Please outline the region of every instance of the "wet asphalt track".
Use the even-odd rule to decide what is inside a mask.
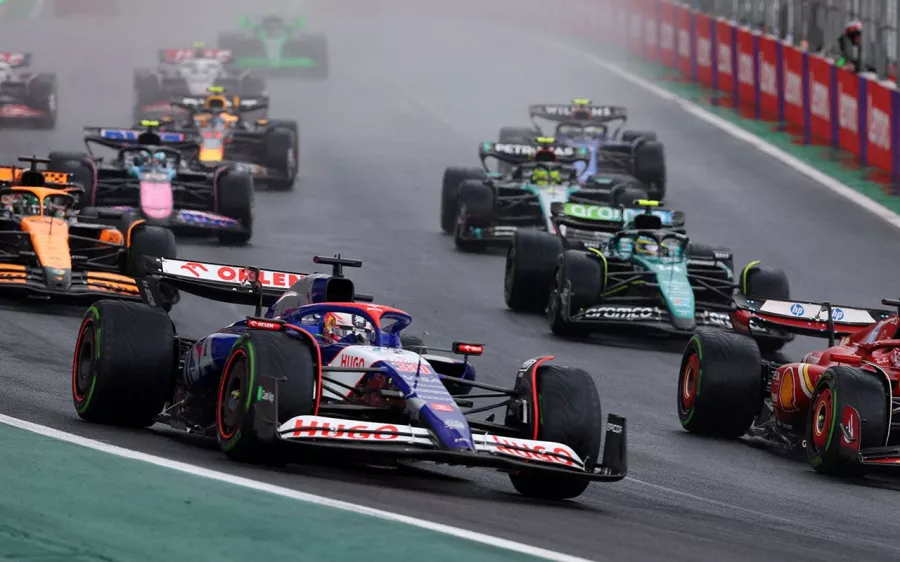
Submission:
[[[493,138],[501,125],[524,124],[527,103],[585,97],[629,106],[635,128],[655,129],[668,147],[671,205],[687,211],[691,236],[732,246],[738,263],[760,259],[787,269],[795,296],[875,306],[882,296],[897,296],[900,261],[878,258],[896,245],[898,233],[784,166],[643,91],[609,77],[585,59],[556,50],[513,31],[472,23],[363,15],[341,16],[333,9],[312,21],[326,27],[331,41],[332,77],[328,82],[272,82],[273,114],[300,120],[302,177],[293,193],[258,193],[256,231],[251,247],[233,250],[202,243],[181,243],[179,257],[309,271],[311,255],[340,252],[366,261],[354,276],[361,291],[408,310],[433,339],[448,342],[455,337],[487,342],[489,354],[478,361],[483,381],[508,385],[521,361],[546,352],[595,374],[606,409],[628,416],[631,477],[620,484],[595,485],[575,503],[543,504],[521,499],[502,474],[442,468],[393,472],[298,466],[282,471],[239,467],[205,445],[148,431],[129,432],[83,424],[72,411],[68,375],[76,330],[83,308],[59,316],[57,308],[1,305],[0,412],[111,443],[315,493],[464,527],[593,559],[618,561],[895,560],[900,556],[897,479],[844,484],[815,475],[805,464],[749,444],[696,439],[680,430],[674,410],[676,378],[681,345],[606,346],[553,339],[542,319],[517,316],[505,310],[502,296],[503,258],[496,255],[466,255],[456,252],[437,224],[440,174],[446,165],[476,163],[476,142]],[[196,3],[190,16],[206,15],[209,33],[193,32],[183,21],[126,42],[127,32],[111,30],[103,38],[82,19],[54,29],[63,50],[30,35],[26,25],[6,32],[9,49],[34,49],[36,65],[59,72],[61,116],[57,132],[1,133],[0,155],[7,162],[20,154],[78,147],[82,125],[126,125],[130,114],[132,66],[153,63],[154,49],[212,37],[230,20]],[[236,318],[236,308],[186,297],[172,315],[184,334],[198,336]],[[787,350],[794,356],[816,345],[808,340],[795,343]]]

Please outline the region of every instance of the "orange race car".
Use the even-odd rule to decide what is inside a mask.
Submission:
[[[46,164],[50,160],[20,157],[18,161],[31,163],[30,168],[0,167],[0,293],[14,291],[37,297],[60,296],[90,300],[102,297],[141,300],[140,293],[133,277],[143,275],[143,256],[176,257],[175,236],[167,229],[146,225],[143,220],[133,220],[113,209],[86,208],[79,212],[71,210],[82,188],[70,183],[66,173],[38,170],[38,164]],[[177,300],[177,295],[172,293],[169,306]]]

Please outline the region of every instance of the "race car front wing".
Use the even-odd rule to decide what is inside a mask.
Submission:
[[[137,301],[141,300],[140,293],[133,279],[122,275],[106,272],[56,270],[52,268],[33,267],[17,264],[0,264],[0,291],[18,292],[39,296],[57,296],[75,299],[94,299],[98,297],[117,298]]]

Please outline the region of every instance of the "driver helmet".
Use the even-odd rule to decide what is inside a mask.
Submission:
[[[24,216],[32,216],[41,215],[41,210],[40,201],[38,197],[32,193],[24,192],[13,205],[15,213]]]
[[[533,170],[531,180],[534,185],[548,185],[561,183],[561,173],[557,170],[549,170],[540,167]]]
[[[134,156],[132,162],[133,166],[137,167],[141,167],[145,165],[150,164],[152,160],[152,156],[150,152],[146,150],[142,150],[142,151]]]
[[[168,164],[168,159],[166,153],[162,151],[156,151],[152,156],[152,163],[162,168],[166,168]]]
[[[66,206],[53,200],[53,197],[46,197],[44,201],[44,215],[57,218],[65,218],[66,212]]]
[[[330,312],[324,315],[323,326],[321,331],[322,337],[326,344],[331,344],[339,342],[351,334],[356,334],[358,343],[368,343],[371,332],[368,328],[368,322],[364,317],[357,315],[345,313]]]
[[[638,254],[651,255],[656,255],[659,251],[659,243],[651,237],[644,236],[640,236],[635,240],[634,247],[634,252]]]

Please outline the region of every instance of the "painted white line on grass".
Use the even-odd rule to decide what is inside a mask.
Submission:
[[[124,448],[0,414],[0,423],[79,446],[125,458],[143,462],[204,478],[268,493],[325,507],[332,508],[408,525],[501,549],[557,562],[591,562],[590,560],[553,551],[452,526],[424,520],[299,491],[217,471]]]
[[[692,102],[664,89],[609,62],[593,54],[557,41],[530,35],[524,35],[531,40],[583,58],[611,73],[661,98],[675,103],[688,113],[722,130],[732,136],[748,143],[764,153],[776,159],[825,187],[877,216],[896,228],[900,229],[900,217],[897,213],[811,166],[774,145]]]

